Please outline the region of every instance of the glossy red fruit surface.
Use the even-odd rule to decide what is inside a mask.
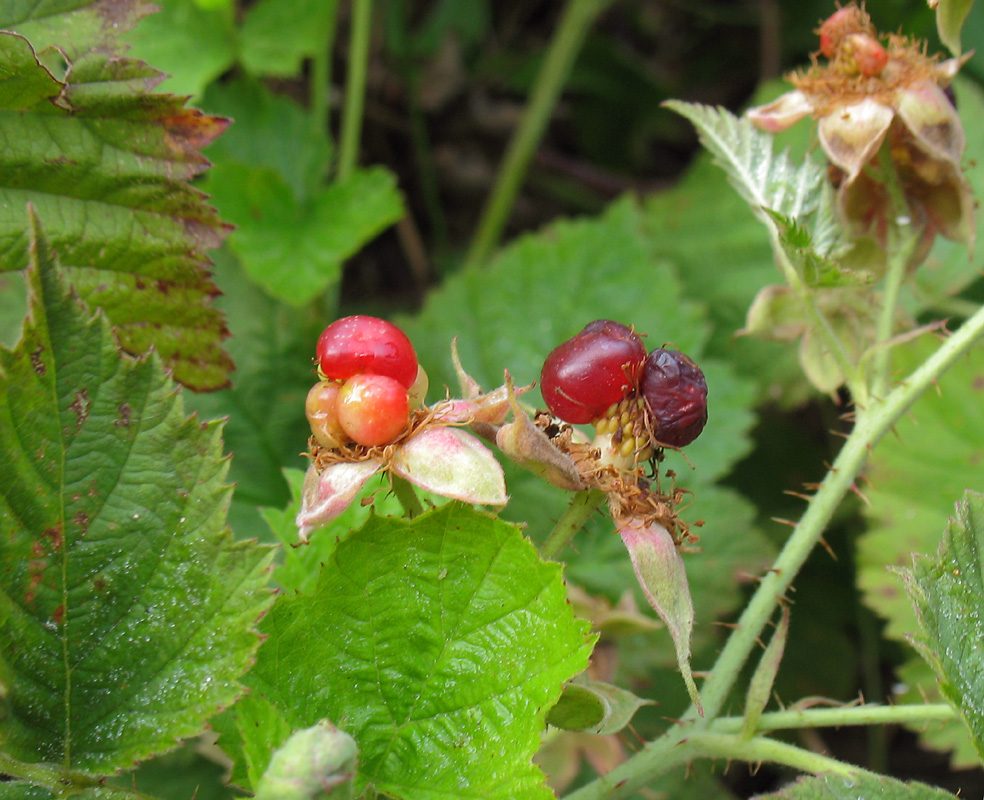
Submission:
[[[357,315],[336,320],[323,331],[317,343],[316,359],[324,377],[337,380],[345,380],[359,374],[370,373],[390,377],[409,389],[417,377],[417,358],[410,340],[398,327],[385,320],[369,316]]]
[[[357,443],[369,447],[385,445],[393,441],[407,428],[409,421],[409,404],[407,388],[400,382],[384,375],[372,374],[361,374],[352,377],[343,384],[338,394],[337,409],[338,422],[348,437]]]
[[[683,447],[696,439],[703,429],[707,420],[707,384],[703,373],[693,361],[681,352],[659,348],[650,353],[643,366],[640,382],[640,392],[645,401],[655,437],[659,443],[675,447]]]
[[[608,320],[599,320],[589,324],[578,334],[560,345],[549,354],[541,370],[540,385],[544,401],[552,414],[568,422],[577,424],[591,422],[603,414],[611,404],[618,402],[630,391],[635,388],[646,353],[644,342],[630,327]]]

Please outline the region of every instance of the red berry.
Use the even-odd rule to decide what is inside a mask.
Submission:
[[[312,432],[319,444],[330,449],[336,448],[347,441],[349,437],[345,433],[339,422],[338,415],[338,396],[342,384],[336,381],[320,381],[312,387],[307,396],[305,404],[306,415]]]
[[[336,320],[323,331],[317,343],[316,358],[323,377],[338,380],[345,380],[359,374],[369,373],[390,377],[409,389],[417,377],[417,358],[411,342],[398,327],[387,321],[370,316],[356,315]]]
[[[643,366],[640,382],[640,392],[645,401],[656,441],[661,444],[682,448],[696,439],[703,429],[707,420],[707,387],[705,378],[699,367],[685,355],[677,351],[658,348],[650,353]]]
[[[833,58],[842,39],[850,33],[865,30],[864,14],[855,6],[850,5],[837,10],[821,24],[818,30],[821,53],[829,59]]]
[[[398,381],[384,375],[372,374],[361,374],[352,377],[343,384],[338,395],[337,415],[339,424],[346,434],[357,443],[369,447],[384,445],[393,441],[407,428],[409,421],[409,404],[407,388]]]
[[[846,40],[846,46],[849,47],[858,71],[867,78],[880,74],[888,62],[888,54],[884,47],[874,38],[866,34],[851,34]]]
[[[646,351],[641,339],[630,327],[608,320],[599,320],[589,324],[578,334],[555,348],[545,360],[540,376],[541,392],[548,408],[553,415],[570,423],[586,423],[595,420],[614,403],[619,402],[627,393],[635,388]]]

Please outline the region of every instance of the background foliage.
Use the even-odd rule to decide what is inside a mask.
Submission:
[[[203,722],[248,684],[255,692],[211,723],[228,751],[243,754],[232,776],[248,787],[266,765],[255,762],[295,726],[338,714],[336,676],[306,654],[289,699],[275,697],[268,676],[281,667],[279,651],[260,649],[255,670],[243,677],[259,641],[250,626],[270,600],[261,590],[268,550],[252,541],[290,543],[306,430],[303,411],[314,341],[327,320],[358,311],[393,316],[405,327],[431,377],[430,401],[456,389],[448,353],[455,335],[464,366],[488,389],[508,370],[520,384],[535,380],[545,352],[596,317],[632,321],[653,347],[668,341],[701,361],[711,387],[711,418],[704,436],[672,465],[695,499],[687,518],[704,520],[700,552],[686,557],[697,614],[694,668],[710,667],[723,638],[717,622],[731,619],[787,531],[772,518],[797,518],[802,504],[787,493],[821,477],[845,427],[837,400],[812,393],[788,346],[736,337],[753,296],[776,276],[766,233],[706,154],[696,158],[692,128],[659,104],[671,97],[738,108],[779,91],[771,78],[806,60],[830,3],[614,2],[588,34],[510,216],[505,245],[485,264],[461,267],[470,238],[561,12],[562,4],[388,0],[376,4],[370,30],[366,100],[356,159],[344,149],[344,86],[357,40],[350,4],[309,0],[165,0],[155,15],[139,0],[91,3],[55,3],[47,16],[12,1],[1,5],[0,60],[19,80],[0,82],[0,201],[0,331],[4,345],[5,419],[24,435],[36,419],[63,451],[61,473],[39,479],[45,506],[72,521],[75,471],[92,472],[114,515],[155,513],[152,528],[107,529],[100,549],[98,512],[42,555],[23,537],[1,556],[25,564],[0,597],[0,625],[27,638],[41,664],[58,664],[45,679],[55,718],[65,695],[81,691],[86,703],[108,687],[72,680],[88,643],[67,633],[76,613],[88,621],[92,608],[59,605],[59,595],[88,581],[156,572],[185,580],[185,605],[165,609],[146,591],[107,611],[124,650],[107,646],[92,657],[122,686],[155,675],[171,689],[145,719],[137,696],[115,711],[122,727],[88,728],[99,744],[145,728],[120,750],[60,736],[40,745],[27,734],[39,721],[17,717],[18,692],[4,693],[2,742],[10,755],[30,761],[35,748],[73,768],[125,768],[201,730]],[[951,504],[980,483],[979,356],[960,364],[878,450],[861,500],[844,507],[826,542],[800,577],[777,698],[889,699],[935,691],[931,670],[900,641],[918,631],[910,602],[885,565],[909,567],[909,552],[935,553]],[[606,677],[661,705],[641,708],[632,723],[643,738],[655,736],[687,703],[666,636],[637,622],[626,630],[599,621],[636,585],[623,548],[600,516],[565,555],[567,582],[590,594]],[[431,513],[412,535],[357,505],[306,549],[279,548],[272,581],[286,590],[258,630],[298,652],[310,646],[301,621],[344,634],[323,598],[337,596],[347,558],[379,537],[402,538],[392,558],[434,557],[435,529],[463,510],[450,506]],[[946,759],[918,754],[912,735],[876,730],[869,738],[824,733],[824,746],[856,763],[971,794],[984,787],[980,774],[948,771]],[[940,241],[905,303],[913,317],[959,319],[984,291],[963,251]],[[207,742],[151,760],[117,782],[162,797],[228,797]],[[957,88],[976,196],[984,196],[984,14],[974,13],[963,30],[965,49],[978,48]],[[196,680],[194,652],[140,656],[139,605],[160,611],[169,636],[179,637],[203,618],[200,647],[228,656],[210,675],[206,701],[173,704]],[[778,770],[721,773],[702,763],[691,781],[672,774],[651,788],[679,797],[729,797],[773,790],[785,776]],[[546,536],[567,498],[507,466],[511,502],[503,515],[535,543]],[[144,393],[139,440],[175,462],[143,464],[138,451],[112,476],[93,466],[113,453],[86,443],[92,437],[130,446],[116,422],[135,391]],[[529,697],[545,711],[560,684],[584,664],[585,631],[564,616],[564,669],[537,662],[523,668],[547,676]],[[639,744],[625,731],[600,754],[567,733],[545,755],[575,780],[583,754],[609,765]],[[922,2],[871,3],[877,25],[935,39],[934,18]],[[957,749],[955,764],[979,763],[959,723],[919,733],[922,745]],[[106,386],[84,425],[70,431],[78,374]],[[16,467],[34,457],[29,438],[5,446],[7,497],[25,497]],[[514,733],[505,722],[487,736],[522,744],[509,763],[528,760],[535,731]],[[36,666],[4,655],[0,685],[20,686]],[[43,383],[31,374],[31,353],[50,340],[56,365]],[[528,558],[516,528],[482,518],[478,524]],[[173,506],[141,490],[150,476],[184,494]],[[326,697],[309,718],[297,717],[298,698],[315,687]],[[19,600],[33,583],[52,591],[24,615]],[[110,6],[131,47],[124,57],[105,20]],[[776,797],[831,797],[808,780]],[[558,575],[545,575],[556,616],[565,609]],[[782,140],[797,157],[813,144],[795,129]],[[398,510],[379,485],[372,485],[378,516]],[[224,615],[239,620],[235,643],[221,640]],[[382,715],[385,696],[349,700]],[[466,698],[446,713],[466,716],[482,699]],[[397,679],[426,668],[412,661],[392,666]],[[9,500],[2,520],[13,529],[23,512]],[[398,580],[379,564],[380,598]],[[385,728],[373,731],[380,749],[400,738]],[[267,738],[254,742],[244,732],[258,719]],[[163,368],[185,387],[215,391],[178,394]],[[443,557],[464,560],[465,544],[456,541]],[[198,516],[190,542],[181,536],[192,509]],[[371,778],[398,792],[383,766]],[[919,343],[899,359],[918,363]],[[130,355],[118,355],[108,324]],[[58,721],[85,732],[86,719]],[[28,200],[41,223],[28,224]]]

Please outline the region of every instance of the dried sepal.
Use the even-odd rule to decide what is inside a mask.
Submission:
[[[499,427],[495,434],[495,443],[510,459],[556,486],[569,491],[578,491],[587,488],[572,457],[559,449],[540,427],[534,424],[524,410],[519,406],[511,379],[507,372],[506,383],[509,403],[513,413],[513,420]]]
[[[319,470],[313,462],[308,469],[303,485],[301,508],[295,520],[301,541],[305,543],[311,533],[339,516],[352,502],[371,477],[383,467],[378,461],[369,460],[358,462],[338,462]]]
[[[633,516],[624,517],[618,504],[612,504],[612,514],[623,542],[628,550],[636,577],[649,603],[665,624],[674,644],[678,665],[694,706],[702,714],[701,703],[690,665],[692,632],[694,624],[694,610],[684,565],[672,535],[663,525]]]

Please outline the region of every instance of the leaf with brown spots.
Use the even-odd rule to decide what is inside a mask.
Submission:
[[[199,151],[224,130],[229,121],[184,107],[185,98],[153,93],[163,74],[142,62],[118,55],[117,35],[150,9],[143,0],[89,2],[46,3],[44,15],[33,6],[19,16],[11,9],[0,13],[0,60],[4,74],[0,84],[0,205],[7,210],[0,222],[0,269],[19,270],[27,267],[27,204],[32,202],[79,295],[92,307],[100,306],[117,329],[123,348],[136,355],[154,347],[179,382],[199,391],[226,386],[233,364],[221,344],[228,334],[221,314],[211,304],[218,291],[210,277],[206,252],[219,244],[229,229],[189,181],[209,165]],[[63,63],[50,57],[50,49],[40,61],[36,54],[47,46],[58,46],[64,55]]]
[[[103,313],[92,315],[66,282],[31,216],[30,312],[21,340],[13,350],[0,350],[0,627],[0,736],[6,756],[24,762],[48,762],[61,778],[68,769],[110,775],[202,731],[206,719],[239,696],[239,679],[250,665],[259,642],[255,624],[271,598],[265,588],[270,549],[251,543],[235,543],[224,521],[230,493],[219,425],[185,415],[182,398],[155,355],[135,359],[121,353]]]

